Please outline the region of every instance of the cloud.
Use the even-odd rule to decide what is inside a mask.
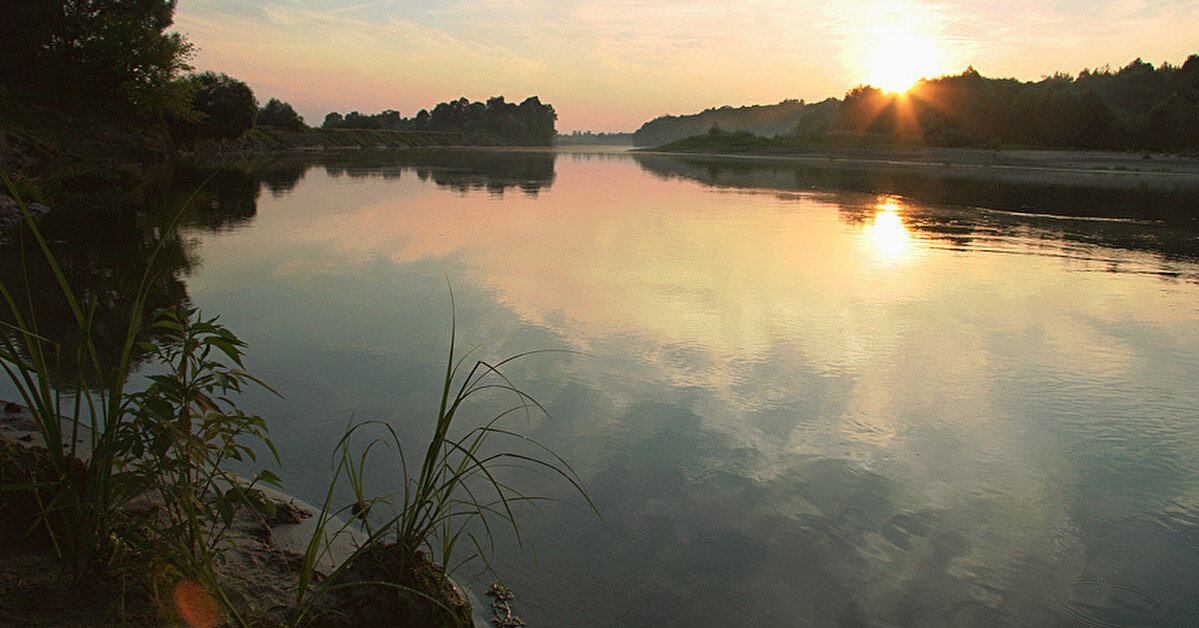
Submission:
[[[182,0],[176,22],[200,48],[197,64],[248,79],[252,85],[292,99],[310,117],[320,108],[397,108],[406,113],[462,94],[474,99],[502,93],[513,99],[535,93],[558,108],[561,128],[631,129],[660,113],[685,113],[711,106],[763,103],[794,97],[818,101],[868,79],[871,41],[899,28],[929,40],[941,51],[941,72],[955,73],[972,64],[985,74],[1034,79],[1056,71],[1125,63],[1138,55],[1150,60],[1181,62],[1194,46],[1182,24],[1199,23],[1199,6],[1185,1],[1114,0],[1097,3],[1069,0],[1051,5],[973,0],[797,3],[780,0],[482,0],[373,0],[346,5],[328,0],[276,0],[259,5],[247,0]]]

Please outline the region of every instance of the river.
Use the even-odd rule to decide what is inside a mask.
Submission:
[[[43,222],[72,277],[102,299],[116,329],[131,277],[141,276],[150,242],[192,192],[152,302],[189,303],[220,319],[249,344],[247,368],[280,392],[248,391],[241,406],[267,418],[288,491],[319,504],[330,474],[331,448],[349,422],[386,421],[398,431],[410,460],[420,455],[435,415],[453,321],[460,351],[486,361],[546,349],[507,365],[503,373],[549,412],[515,412],[504,424],[552,449],[577,472],[600,516],[568,484],[524,466],[499,472],[521,490],[554,499],[517,509],[523,551],[509,532],[497,531],[490,565],[517,594],[514,611],[532,626],[929,625],[1183,625],[1199,623],[1199,189],[1185,185],[1147,187],[1115,173],[1047,183],[817,164],[652,155],[582,148],[561,151],[443,150],[259,159],[228,165],[172,168],[133,191],[95,199],[87,185],[61,193]],[[373,495],[397,490],[397,468],[381,455],[366,474]],[[493,577],[477,561],[455,572],[479,599]],[[495,394],[462,416],[464,429],[511,401]]]

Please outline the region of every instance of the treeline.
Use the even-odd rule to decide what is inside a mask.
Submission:
[[[306,131],[309,127],[291,105],[273,97],[262,104],[247,83],[221,72],[195,72],[189,62],[194,49],[184,36],[172,31],[176,0],[31,0],[5,3],[0,16],[0,160],[13,171],[35,173],[79,166],[162,158],[179,149],[217,150],[246,141],[245,133],[254,128]],[[534,96],[517,105],[498,97],[479,104],[462,99],[441,104],[408,120],[393,110],[367,117],[353,112],[340,120],[343,127],[461,132],[454,141],[549,145],[553,140],[556,112]],[[273,140],[285,135],[300,144],[340,145],[342,138],[312,142],[312,133],[268,133]],[[338,126],[336,115],[331,115],[325,127]]]
[[[173,23],[176,0],[41,0],[6,4],[0,24],[0,88],[5,98],[18,98],[71,111],[123,121],[126,125],[151,123],[165,129],[177,143],[206,138],[236,138],[256,124],[296,129],[305,127],[302,119],[289,104],[272,98],[261,108],[248,85],[227,75],[210,72],[195,74],[189,64],[193,46],[181,35],[167,30]]]
[[[591,131],[580,131],[576,130],[568,134],[558,134],[553,142],[558,145],[619,145],[628,146],[633,144],[633,133],[622,132],[604,133],[606,132],[595,133]]]
[[[1157,67],[1138,59],[1117,70],[1085,70],[1076,76],[1059,74],[1034,82],[983,77],[971,67],[961,74],[922,81],[903,94],[889,94],[871,86],[856,86],[842,100],[830,99],[814,105],[790,100],[771,106],[712,109],[690,116],[665,116],[646,123],[633,135],[636,145],[651,146],[705,133],[713,127],[774,137],[790,144],[981,146],[1028,146],[1085,149],[1199,151],[1199,55],[1191,55],[1180,67],[1166,63]]]
[[[537,96],[532,96],[517,104],[505,101],[504,96],[495,96],[484,102],[471,102],[464,97],[453,101],[438,103],[431,111],[423,109],[411,118],[403,118],[397,110],[385,110],[376,114],[363,114],[353,111],[345,115],[335,112],[328,113],[321,128],[329,129],[379,129],[386,130],[452,132],[492,136],[507,144],[549,146],[556,135],[555,126],[557,115],[552,105],[541,103]]]
[[[869,86],[852,89],[843,101],[838,122],[843,131],[858,136],[900,140],[914,139],[940,146],[999,145],[1025,145],[1061,148],[1199,151],[1199,55],[1192,55],[1180,66],[1165,64],[1157,68],[1139,59],[1117,70],[1085,70],[1076,77],[1060,74],[1034,82],[987,78],[970,68],[961,74],[920,82],[903,96],[891,95]],[[819,129],[810,135],[819,138]]]
[[[772,105],[757,105],[737,107],[726,106],[708,109],[696,114],[674,116],[670,115],[658,117],[645,123],[633,133],[632,139],[635,146],[657,146],[687,137],[704,134],[714,127],[729,131],[744,131],[769,137],[791,134],[802,120],[809,118],[825,118],[839,107],[839,101],[833,97],[817,104],[808,104],[801,100],[788,99]]]

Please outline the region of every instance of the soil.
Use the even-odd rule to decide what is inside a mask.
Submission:
[[[222,619],[214,601],[199,584],[169,575],[169,570],[151,566],[131,549],[114,557],[107,572],[76,583],[67,564],[56,553],[45,530],[37,525],[37,498],[30,490],[0,491],[0,626],[221,625]],[[385,625],[400,626],[472,626],[471,606],[439,567],[419,552],[401,552],[392,544],[379,544],[366,551],[340,576],[337,584],[386,580],[423,592],[423,596],[381,585],[353,585],[318,599],[313,626]],[[296,597],[301,556],[293,550],[311,534],[311,512],[289,500],[281,500],[276,515],[269,520],[241,511],[232,525],[217,574],[227,595],[244,619],[254,626],[285,626]],[[48,464],[45,449],[38,446],[33,421],[23,408],[0,400],[0,486],[27,485],[35,470]],[[86,463],[78,462],[77,472],[86,473]],[[338,553],[348,555],[345,546]]]

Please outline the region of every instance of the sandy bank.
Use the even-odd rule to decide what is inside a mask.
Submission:
[[[151,575],[75,586],[66,573],[66,568],[49,546],[25,538],[20,531],[0,524],[0,625],[95,626],[128,624],[141,625],[183,625],[168,591],[153,588]],[[298,587],[298,570],[305,548],[316,531],[318,508],[275,489],[260,487],[279,507],[276,516],[266,518],[243,508],[235,518],[223,546],[219,577],[223,587],[243,617],[254,625],[285,625],[295,604]],[[43,445],[34,417],[21,405],[0,399],[0,464],[8,464],[8,448],[18,445],[33,453]],[[352,556],[365,536],[335,517],[326,526],[326,534],[345,528],[345,533],[328,540],[327,550],[317,562],[317,572],[327,574]],[[362,615],[358,605],[379,592],[350,587],[354,594],[322,598],[317,607],[328,617]],[[486,625],[485,606],[434,567],[429,572],[471,605],[475,625]],[[79,433],[79,457],[85,461],[87,433]],[[125,596],[119,615],[114,615],[113,605],[123,587]],[[317,625],[342,625],[346,622],[321,621]],[[364,607],[387,608],[387,604],[368,603]]]

